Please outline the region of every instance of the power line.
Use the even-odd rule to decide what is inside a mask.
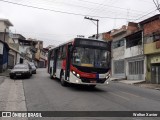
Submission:
[[[87,14],[82,14],[78,13],[68,12],[57,10],[50,9],[39,7],[28,5],[14,2],[4,0],[0,0],[2,2],[8,3],[21,6],[32,8],[37,9],[49,11],[61,13],[66,14],[74,15],[79,16],[84,16],[82,17],[86,16],[86,15]],[[102,18],[113,19],[127,19],[125,18],[121,18],[123,17],[116,18],[104,16],[98,16],[94,15],[96,16],[92,15],[87,15],[87,16],[92,17]],[[131,19],[129,20],[133,20],[135,19]]]
[[[88,3],[98,5],[103,5],[101,3],[93,2],[88,1],[84,0],[77,0],[79,1]],[[106,4],[102,6],[110,7],[118,9],[127,10],[126,8],[119,7],[108,5],[107,6]],[[137,10],[129,9],[132,11],[140,12],[144,13],[144,12]]]
[[[160,9],[159,9],[159,3],[158,3],[158,0],[156,0],[156,2],[155,2],[155,0],[152,1],[154,2],[155,6],[157,7],[157,10],[160,12]],[[157,3],[156,3],[157,2]]]
[[[78,16],[82,16],[85,17],[83,16],[94,17],[108,19],[119,19],[123,20],[121,19],[126,20],[126,18],[120,17],[119,18],[117,17],[118,18],[114,17],[102,16],[90,15],[82,14],[78,13],[68,12],[57,10],[44,8],[35,6],[28,5],[14,2],[9,1],[5,0],[0,0],[0,2],[3,2],[16,5],[27,7],[37,9],[48,11],[56,12],[66,14],[74,15]],[[135,21],[140,19],[156,11],[158,9],[155,10],[150,12],[136,19],[127,19],[130,20],[135,20]],[[86,1],[84,0],[78,0],[81,1]]]
[[[138,20],[152,13],[156,11],[158,9],[154,10],[140,17],[134,20]]]

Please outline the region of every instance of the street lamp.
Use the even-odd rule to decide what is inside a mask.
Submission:
[[[97,23],[97,33],[96,39],[98,39],[98,29],[99,25],[98,24],[99,24],[99,20],[97,19],[90,18],[85,16],[84,19],[88,19],[94,21],[98,22]]]

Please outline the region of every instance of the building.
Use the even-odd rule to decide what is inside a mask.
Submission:
[[[7,69],[8,63],[8,56],[9,48],[8,44],[1,40],[0,41],[0,73],[5,71]]]
[[[98,39],[106,41],[111,41],[112,40],[111,31],[107,31],[109,32],[99,33],[98,35]],[[95,34],[93,35],[88,37],[88,38],[95,39],[96,39],[97,34]]]
[[[35,63],[38,68],[45,68],[47,65],[47,58],[45,49],[43,49],[43,41],[38,40],[35,42],[37,42],[35,46],[35,47],[37,50],[35,54]]]
[[[126,67],[125,66],[126,71],[126,75],[127,79],[132,80],[145,80],[145,70],[146,72],[145,65],[145,55],[143,53],[143,39],[142,35],[143,31],[141,30],[138,31],[125,37],[126,41],[125,53],[124,55],[125,59],[125,63]]]
[[[17,57],[17,63],[22,63],[30,61],[28,62],[34,62],[36,50],[35,46],[36,44],[36,42],[32,40],[26,40],[26,38],[20,34],[13,34],[13,40],[14,40],[16,45],[17,45],[19,49],[19,53],[20,53]]]
[[[8,68],[13,68],[13,67],[17,62],[17,55],[19,54],[18,47],[14,42],[14,40],[12,38],[12,34],[10,30],[9,31],[9,27],[13,26],[13,24],[7,19],[0,19],[0,39],[8,44],[9,48],[10,48],[8,56]]]
[[[153,83],[160,83],[160,14],[158,14],[156,15],[151,17],[140,22],[140,25],[143,30],[144,46],[144,53],[146,56],[146,77],[146,81]]]
[[[120,29],[115,29],[111,31],[111,35],[113,39],[112,41],[111,56],[111,67],[112,77],[121,78],[126,78],[126,71],[125,67],[126,69],[125,58],[125,53],[126,45],[125,36],[126,36],[136,31],[137,31],[138,27],[138,24],[136,23],[130,22],[129,21],[128,26],[123,25]]]

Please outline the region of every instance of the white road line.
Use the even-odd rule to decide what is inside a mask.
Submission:
[[[130,99],[125,97],[112,92],[107,92],[121,98],[126,100],[129,101]]]

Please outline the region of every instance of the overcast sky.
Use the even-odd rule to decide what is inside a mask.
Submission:
[[[148,17],[150,17],[158,13],[154,4],[152,0],[0,0],[0,18],[9,19],[14,26],[11,29],[13,33],[18,33],[22,34],[25,38],[35,38],[44,41],[44,47],[51,45],[57,45],[66,41],[70,40],[78,35],[83,35],[86,37],[93,34],[96,34],[96,25],[92,21],[84,19],[84,16],[93,17],[91,18],[99,19],[99,31],[100,33],[109,31],[116,28],[120,28],[122,25],[126,25],[128,21],[138,22]],[[36,9],[38,8],[42,8],[44,9]],[[32,8],[36,6],[37,8]]]

